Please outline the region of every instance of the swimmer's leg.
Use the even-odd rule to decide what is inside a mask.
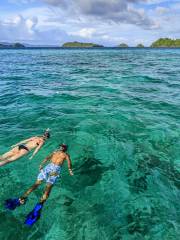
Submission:
[[[46,201],[48,197],[51,190],[52,186],[51,186],[48,184],[45,189],[45,191],[39,203],[36,204],[34,208],[27,216],[25,222],[25,224],[31,226],[35,223],[36,223],[39,218],[40,218],[42,209],[43,207],[44,202]],[[26,197],[28,193],[29,195],[29,192],[27,192],[26,195]],[[31,191],[30,189],[29,191]],[[33,189],[33,186],[32,187]]]
[[[46,186],[45,190],[42,197],[41,196],[40,203],[44,204],[42,203],[46,202],[49,196],[53,186],[53,184],[48,183]]]
[[[18,153],[19,151],[18,147],[16,147],[12,149],[6,153],[1,156],[0,157],[0,161],[2,161],[10,158],[11,157],[12,157]]]
[[[29,194],[39,187],[42,182],[41,180],[38,180],[34,183],[36,184],[34,184],[20,197],[20,201],[22,202],[27,198]]]
[[[11,162],[14,161],[20,158],[28,153],[25,149],[25,152],[24,150],[20,150],[18,153],[13,156],[7,159]]]
[[[5,165],[9,163],[11,163],[7,160],[3,160],[1,161],[0,162],[0,167]]]
[[[20,152],[18,153],[13,156],[9,158],[4,159],[0,161],[0,166],[3,166],[16,160],[25,155],[27,152],[18,151]]]

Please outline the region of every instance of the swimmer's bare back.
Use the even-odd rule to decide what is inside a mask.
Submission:
[[[61,150],[57,150],[47,157],[45,159],[40,166],[40,171],[43,167],[43,164],[47,162],[48,161],[49,161],[54,164],[58,166],[62,166],[65,160],[66,162],[67,160],[68,166],[68,167],[70,175],[73,175],[72,169],[72,165],[71,160],[69,154]]]

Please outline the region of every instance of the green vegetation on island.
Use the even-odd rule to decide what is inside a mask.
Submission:
[[[67,42],[62,45],[62,47],[66,47],[69,48],[73,47],[82,48],[90,48],[93,47],[91,48],[98,47],[105,47],[102,45],[91,43],[85,43],[74,41],[76,42]]]
[[[175,40],[168,38],[161,38],[152,43],[151,47],[156,48],[161,47],[165,47],[170,48],[168,47],[172,48],[170,47],[174,48],[172,47],[176,48],[180,47],[180,39],[173,39]]]
[[[141,44],[139,44],[135,47],[140,48],[144,48],[144,45],[140,43]]]
[[[128,48],[129,47],[126,43],[122,43],[120,44],[116,47],[124,48]]]
[[[23,44],[19,43],[10,43],[12,44],[8,43],[0,43],[0,48],[25,48],[25,46]]]
[[[24,48],[25,46],[23,44],[19,43],[15,43],[11,46],[14,48]]]
[[[180,39],[162,38],[160,38],[152,43],[150,46],[150,48],[180,48]],[[63,48],[100,48],[105,47],[102,45],[93,43],[83,42],[73,41],[75,42],[67,42],[62,45]],[[14,43],[1,42],[0,45],[0,49],[7,48],[14,49],[18,49],[36,47],[34,48],[43,47],[53,48],[56,46],[32,45],[27,44],[25,45],[23,44],[18,42]],[[127,43],[122,43],[115,47],[122,48],[132,48],[126,44]],[[145,46],[141,43],[140,43],[136,45],[136,48],[144,48]]]

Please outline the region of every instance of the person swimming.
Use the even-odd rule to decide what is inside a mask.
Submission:
[[[62,143],[59,147],[59,149],[47,157],[45,159],[39,167],[40,172],[38,175],[37,180],[33,186],[20,198],[20,202],[23,202],[24,198],[25,200],[29,194],[33,191],[44,181],[46,181],[46,188],[44,193],[40,201],[41,203],[46,201],[48,197],[52,187],[55,183],[61,172],[62,166],[65,160],[67,160],[69,172],[70,175],[73,175],[72,169],[72,165],[71,160],[69,154],[67,154],[67,145],[63,144]],[[51,162],[47,165],[47,166],[43,168],[43,164],[44,164],[49,161]]]
[[[13,148],[8,152],[0,156],[0,167],[5,165],[9,163],[17,160],[27,154],[32,150],[35,149],[32,155],[29,159],[31,159],[34,157],[44,144],[46,140],[50,138],[50,134],[49,129],[47,129],[42,136],[38,136],[32,137],[28,139],[22,141],[10,147]]]
[[[19,198],[13,199],[7,199],[5,202],[5,207],[10,210],[14,210],[15,208],[25,204],[28,196],[31,193],[40,186],[40,184],[44,181],[46,182],[46,186],[43,194],[41,198],[40,199],[39,203],[37,203],[34,209],[27,215],[26,219],[25,224],[29,225],[33,225],[39,218],[40,217],[40,213],[44,204],[48,198],[52,189],[52,188],[59,177],[61,173],[62,166],[65,160],[67,160],[68,167],[69,173],[72,177],[73,176],[72,165],[70,157],[68,153],[67,152],[67,145],[63,144],[61,144],[58,150],[52,153],[52,154],[45,158],[41,165],[39,167],[40,173],[38,174],[36,182]],[[47,165],[47,166],[43,168],[43,164],[44,164],[49,161],[51,162]]]

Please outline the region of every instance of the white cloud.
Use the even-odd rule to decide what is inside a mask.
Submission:
[[[25,18],[21,15],[18,15],[10,19],[5,19],[5,20],[0,22],[0,34],[2,39],[1,40],[11,41],[13,39],[19,41],[26,39],[26,38],[31,39],[32,39],[36,31],[35,29],[38,22],[38,20],[36,17],[30,18]]]
[[[0,41],[19,41],[43,44],[60,44],[66,41],[90,41],[112,46],[120,43],[121,42],[126,42],[130,45],[135,45],[140,42],[141,42],[148,46],[151,42],[160,37],[170,36],[179,37],[180,33],[179,25],[180,13],[177,2],[168,6],[164,7],[156,5],[151,6],[151,4],[156,4],[164,1],[152,0],[68,0],[30,0],[28,4],[23,4],[29,0],[22,0],[24,2],[19,11],[17,7],[12,12],[2,12],[0,16]],[[44,3],[35,7],[35,2]],[[21,0],[13,0],[20,3]],[[34,4],[31,6],[30,2]]]
[[[147,0],[147,3],[152,4],[158,4],[166,2],[168,0]],[[172,1],[174,0],[170,0]]]
[[[84,29],[80,29],[79,31],[74,32],[70,32],[71,35],[74,35],[79,36],[85,38],[91,38],[96,31],[96,29],[92,28],[82,28]]]
[[[143,13],[136,9],[135,4],[133,7],[132,4],[134,3],[147,2],[147,0],[68,0],[70,1],[64,0],[41,0],[48,4],[57,8],[57,7],[61,8],[64,7],[70,11],[71,11],[71,15],[70,16],[76,15],[78,11],[78,15],[82,16],[86,16],[88,18],[90,17],[97,20],[109,22],[120,23],[124,22],[125,23],[141,26],[143,28],[147,29],[153,27],[154,23],[143,11]]]

